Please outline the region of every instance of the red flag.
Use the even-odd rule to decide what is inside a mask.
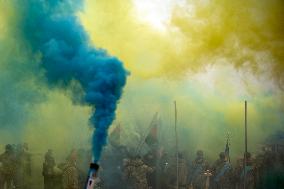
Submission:
[[[153,119],[151,125],[151,129],[145,140],[145,143],[149,145],[149,146],[154,145],[158,143],[158,123],[157,114],[156,114]]]

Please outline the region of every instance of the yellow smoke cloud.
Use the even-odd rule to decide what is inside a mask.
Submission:
[[[167,27],[166,32],[161,32],[151,26],[139,21],[138,16],[131,1],[127,0],[123,1],[93,1],[87,0],[84,13],[80,13],[80,17],[84,26],[91,36],[92,41],[100,47],[108,49],[111,53],[116,55],[123,60],[130,71],[136,75],[149,77],[154,76],[172,76],[176,77],[189,71],[197,71],[205,65],[212,64],[216,59],[221,58],[227,59],[229,63],[239,67],[247,64],[254,73],[258,72],[260,53],[270,56],[268,64],[271,68],[274,77],[282,79],[284,70],[283,61],[284,37],[283,33],[284,29],[284,2],[280,0],[267,1],[269,0],[254,1],[256,0],[231,2],[222,0],[206,1],[188,1],[184,4],[176,6],[171,13],[171,21]]]
[[[91,1],[87,0],[84,12],[80,13],[79,15],[83,24],[90,35],[93,42],[96,46],[104,48],[121,59],[129,70],[135,75],[143,76],[146,77],[160,75],[164,68],[162,64],[164,57],[172,58],[170,57],[177,57],[178,51],[180,45],[179,38],[175,39],[171,33],[166,33],[162,34],[158,31],[156,31],[150,26],[142,22],[137,21],[137,15],[130,1],[121,1],[115,0],[111,2],[105,1]]]
[[[59,91],[48,92],[46,101],[39,104],[34,107],[33,115],[33,119],[30,120],[25,127],[22,133],[24,141],[32,145],[33,151],[39,152],[43,152],[50,148],[56,151],[56,154],[62,157],[66,156],[69,151],[74,148],[80,148],[90,146],[90,141],[92,130],[88,122],[91,111],[89,107],[76,106],[72,102],[70,98],[67,94],[62,91],[58,90]]]
[[[268,53],[271,57],[268,63],[272,68],[273,74],[278,77],[283,77],[283,71],[284,38],[282,34],[284,27],[284,19],[283,15],[284,5],[283,1],[253,1],[241,1],[233,2],[218,0],[200,3],[189,1],[194,7],[194,13],[187,16],[184,16],[188,13],[183,13],[183,8],[177,8],[172,20],[173,25],[177,26],[184,35],[187,44],[185,52],[187,52],[189,57],[193,57],[193,60],[203,64],[212,63],[212,59],[216,57],[223,57],[229,59],[231,63],[238,67],[248,64],[253,71],[258,71],[258,57],[260,52]],[[201,57],[206,57],[204,62]]]

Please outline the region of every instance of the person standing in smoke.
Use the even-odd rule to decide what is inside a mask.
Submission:
[[[157,164],[158,158],[157,154],[155,150],[152,150],[146,154],[143,158],[143,160],[147,166],[152,167],[152,168],[155,167],[157,168],[151,172],[150,171],[147,175],[147,180],[150,187],[154,189],[157,188],[157,181],[158,183],[157,173],[158,169]]]
[[[194,189],[204,189],[205,187],[206,178],[204,175],[209,166],[204,157],[204,155],[202,150],[198,150],[196,154],[196,158],[195,159],[192,163],[190,170],[190,174],[189,181],[191,185],[192,185]]]
[[[179,183],[179,187],[182,189],[186,189],[187,185],[188,171],[188,166],[187,159],[185,158],[183,153],[179,153],[178,155],[179,161],[179,165],[178,163],[179,169],[179,177],[178,181]]]
[[[16,157],[17,159],[17,166],[16,177],[15,188],[20,189],[28,189],[30,188],[31,176],[31,154],[28,152],[29,148],[27,143],[23,143],[25,144],[19,144],[17,147]]]
[[[221,152],[219,155],[219,159],[215,161],[215,162],[212,167],[213,177],[212,183],[213,187],[213,189],[228,189],[233,188],[231,180],[232,178],[232,168],[230,163],[226,160],[226,156],[224,152]]]
[[[138,156],[133,159],[125,159],[124,162],[124,170],[125,176],[128,180],[134,184],[134,189],[147,189],[149,188],[146,176],[147,176],[147,173],[149,173],[153,171],[153,169],[145,164],[140,157],[139,158]]]
[[[166,153],[163,147],[161,146],[156,146],[156,148],[152,148],[143,158],[144,162],[150,167],[153,168],[153,172],[147,174],[147,179],[149,184],[152,189],[165,188],[168,180],[168,158]]]
[[[55,165],[55,160],[53,156],[53,152],[50,148],[46,153],[44,158],[45,160],[43,164],[43,167],[42,174],[44,178],[44,189],[53,189],[54,187],[54,168],[56,164]]]
[[[179,188],[181,189],[185,189],[187,188],[188,180],[188,163],[186,158],[183,153],[179,152],[178,155],[178,163],[177,165],[176,157],[176,156],[171,157],[170,164],[169,169],[169,173],[168,177],[169,181],[169,188],[175,188],[178,181]],[[177,167],[178,165],[178,179],[177,176]]]
[[[248,151],[246,154],[246,164],[245,168],[243,165],[241,171],[239,175],[240,184],[240,188],[243,188],[243,185],[244,181],[246,185],[246,189],[251,189],[255,188],[255,182],[256,184],[255,175],[256,171],[255,170],[255,165],[251,157],[251,155]]]
[[[170,184],[169,185],[170,181],[169,177],[170,175],[170,171],[169,167],[170,167],[169,163],[170,159],[168,153],[166,152],[164,152],[161,157],[160,160],[160,171],[159,175],[160,183],[160,187],[161,189],[166,188],[168,188]]]
[[[16,163],[16,159],[15,152],[12,146],[13,145],[7,144],[5,147],[5,151],[4,153],[0,155],[0,160],[1,164],[0,171],[1,178],[0,179],[0,189],[4,189],[5,185],[6,187],[6,189],[12,189],[13,187],[13,183],[15,180]]]
[[[243,160],[242,158],[238,158],[236,162],[236,166],[234,168],[233,173],[233,177],[232,181],[235,186],[236,189],[240,189],[243,186],[240,186],[244,184],[242,183],[241,183],[240,179],[240,175],[242,171],[243,167]]]
[[[81,148],[79,149],[78,150],[77,163],[76,163],[79,175],[79,186],[80,188],[84,188],[86,181],[88,177],[88,175],[86,171],[87,170],[89,169],[89,166],[88,166],[92,159],[91,151]]]
[[[77,164],[77,154],[76,150],[72,150],[70,154],[64,167],[63,168],[62,181],[63,185],[63,189],[79,189],[79,176],[77,167],[76,162]]]
[[[262,153],[258,154],[256,157],[256,179],[257,185],[260,189],[262,187],[259,187],[263,185],[264,175],[270,174],[266,171],[270,169],[270,171],[272,166],[273,168],[273,161],[275,161],[275,159],[271,157],[271,151],[268,147],[264,146],[262,148]],[[239,176],[241,171],[240,172],[239,170],[237,177]],[[242,169],[243,164],[242,165],[239,169],[240,170]]]

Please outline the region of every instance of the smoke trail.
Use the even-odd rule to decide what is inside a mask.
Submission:
[[[21,32],[20,33],[28,46],[40,57],[40,62],[45,71],[47,81],[50,86],[68,88],[71,82],[75,81],[79,83],[84,92],[84,94],[80,101],[81,104],[87,104],[93,108],[93,113],[90,119],[91,124],[95,127],[92,143],[93,143],[93,154],[96,161],[99,160],[103,146],[106,144],[108,129],[115,118],[115,112],[117,103],[121,96],[123,87],[126,83],[127,72],[124,68],[122,62],[116,58],[108,55],[106,51],[101,49],[97,49],[89,46],[89,40],[83,28],[78,21],[75,14],[80,8],[82,4],[71,1],[50,0],[46,1],[30,0],[19,1],[21,2],[16,1],[17,11],[19,11],[20,17],[19,27]],[[81,95],[74,92],[73,95]]]

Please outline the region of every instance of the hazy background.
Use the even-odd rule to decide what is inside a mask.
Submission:
[[[162,143],[166,149],[172,149],[174,145],[174,109],[173,102],[177,101],[180,150],[192,155],[198,149],[203,149],[207,158],[216,159],[219,152],[224,150],[227,132],[231,135],[231,153],[233,160],[243,153],[244,100],[248,100],[248,150],[256,153],[265,139],[272,134],[283,129],[284,123],[283,62],[284,58],[284,2],[280,0],[252,0],[233,2],[217,0],[210,1],[172,0],[146,0],[142,1],[118,0],[107,1],[103,0],[86,0],[84,9],[78,13],[78,17],[91,38],[90,45],[104,48],[124,62],[126,67],[131,73],[121,101],[119,102],[115,124],[120,123],[122,128],[122,143],[135,149],[147,131],[153,115],[158,111],[161,122],[159,130]],[[36,154],[34,158],[38,166],[48,148],[52,148],[58,161],[62,161],[72,148],[90,147],[90,138],[92,131],[88,124],[91,108],[73,104],[68,90],[51,89],[44,84],[43,73],[33,74],[38,65],[39,55],[31,53],[17,32],[18,15],[14,5],[15,1],[4,1],[0,2],[0,146],[2,150],[7,143],[29,143],[30,151]]]

